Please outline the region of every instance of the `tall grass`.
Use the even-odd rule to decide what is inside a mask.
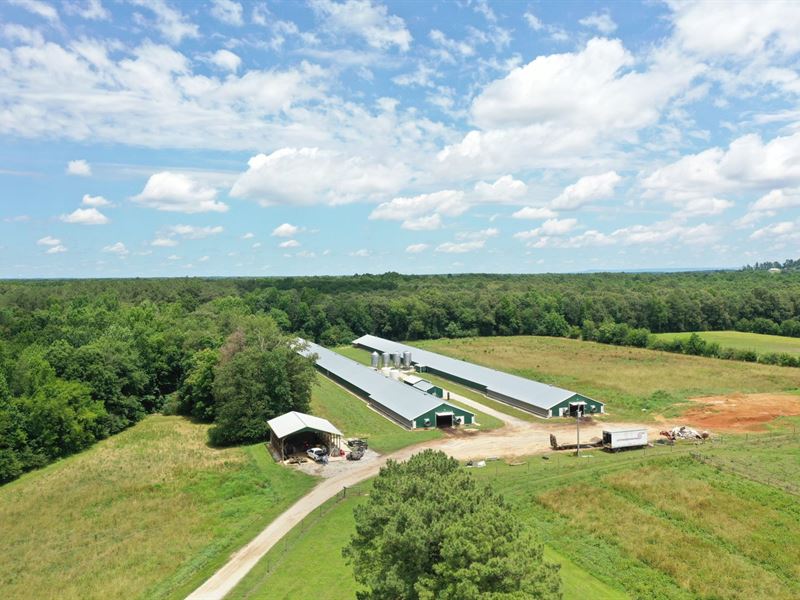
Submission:
[[[57,598],[61,599],[182,598],[227,559],[230,553],[242,545],[314,484],[314,478],[276,466],[262,445],[244,448],[212,449],[206,444],[207,427],[176,417],[151,416],[128,430],[102,442],[85,452],[26,475],[0,489],[0,597],[6,599]]]
[[[769,365],[723,361],[715,359],[675,354],[631,347],[620,347],[560,338],[520,336],[510,337],[447,339],[413,342],[419,347],[540,381],[567,388],[607,403],[607,410],[614,418],[641,419],[651,414],[668,412],[672,406],[692,397],[737,392],[781,392],[798,390],[798,378],[793,370]]]

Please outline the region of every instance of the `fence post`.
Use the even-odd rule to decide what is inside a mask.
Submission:
[[[347,492],[347,486],[344,486],[343,489],[343,498],[346,498]]]

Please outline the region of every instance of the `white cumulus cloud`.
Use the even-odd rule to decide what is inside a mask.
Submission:
[[[485,201],[495,202],[510,203],[518,201],[526,195],[528,191],[527,185],[522,181],[515,179],[510,175],[504,175],[491,184],[483,181],[479,182],[475,185],[475,191],[479,198]]]
[[[407,246],[405,251],[410,254],[414,254],[423,252],[429,248],[429,244],[423,243],[418,243]]]
[[[212,63],[221,69],[236,73],[241,65],[241,58],[233,52],[222,48],[213,54],[210,59]]]
[[[217,212],[226,212],[229,207],[224,203],[216,200],[218,190],[194,180],[186,174],[163,171],[150,176],[142,192],[132,198],[133,201],[147,207],[162,211],[188,213]]]
[[[408,176],[405,168],[401,165],[389,166],[362,158],[316,148],[283,148],[268,155],[259,154],[248,160],[248,170],[237,179],[230,191],[230,196],[255,200],[265,206],[284,204],[311,205],[320,204],[335,205],[364,200],[378,199],[399,190],[406,181]]]
[[[244,24],[243,17],[243,8],[241,4],[232,0],[212,0],[212,5],[211,14],[220,21],[229,25],[240,26]]]
[[[374,3],[370,0],[346,0],[342,2],[336,2],[332,0],[312,0],[311,5],[318,16],[324,20],[325,27],[334,32],[349,35],[355,35],[363,38],[370,46],[380,49],[386,49],[394,46],[404,51],[409,49],[412,39],[411,34],[406,27],[403,19],[397,16],[389,14],[386,6]]]
[[[80,159],[78,160],[72,160],[68,162],[66,170],[67,174],[71,175],[82,176],[91,176],[92,173],[90,164],[86,160]]]
[[[64,222],[73,224],[94,225],[101,225],[106,224],[111,221],[105,215],[95,208],[89,208],[85,209],[79,208],[69,214],[63,215],[59,218]]]
[[[85,194],[82,199],[82,204],[86,206],[99,207],[110,206],[112,203],[105,198],[101,196],[92,196],[88,194]]]
[[[273,230],[271,235],[277,237],[291,237],[295,235],[302,230],[300,227],[293,225],[289,223],[283,223],[277,227]]]
[[[577,182],[566,187],[551,203],[552,208],[559,210],[573,210],[599,199],[606,199],[612,197],[616,186],[622,179],[614,170],[598,175],[582,176]]]

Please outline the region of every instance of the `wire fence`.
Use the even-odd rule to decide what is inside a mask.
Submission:
[[[715,436],[704,441],[680,441],[673,444],[659,443],[641,449],[615,454],[612,460],[594,462],[591,457],[593,453],[581,450],[587,460],[576,459],[574,450],[565,450],[517,460],[488,460],[482,476],[499,477],[502,468],[504,477],[509,473],[518,473],[520,477],[532,477],[542,483],[557,483],[557,479],[568,479],[582,476],[599,477],[614,472],[647,465],[658,459],[683,456],[725,472],[731,473],[757,483],[776,487],[794,495],[800,495],[800,486],[791,480],[791,473],[783,478],[744,465],[728,456],[724,451],[754,449],[784,445],[796,448],[800,440],[796,426],[790,431],[780,431],[732,436]],[[252,598],[258,590],[263,590],[267,579],[285,564],[294,550],[316,526],[344,501],[369,496],[369,488],[361,485],[355,488],[343,488],[332,498],[307,515],[271,549],[254,571],[255,578],[245,581],[248,585],[236,598]],[[800,475],[800,466],[796,470]]]
[[[343,501],[356,499],[368,495],[368,491],[360,488],[351,488],[345,487],[332,498],[315,509],[295,525],[290,532],[272,547],[255,569],[250,580],[246,579],[240,584],[240,593],[234,597],[245,599],[254,597],[259,590],[263,590],[267,579],[276,571],[284,565],[285,561],[289,559],[292,552],[308,535],[316,525],[340,505]]]

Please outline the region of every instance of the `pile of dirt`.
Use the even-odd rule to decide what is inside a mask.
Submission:
[[[685,421],[699,428],[713,430],[759,431],[765,429],[764,425],[782,416],[800,416],[800,396],[789,394],[759,393],[757,394],[735,394],[720,396],[701,397],[692,399],[699,406],[689,408],[682,417]]]

